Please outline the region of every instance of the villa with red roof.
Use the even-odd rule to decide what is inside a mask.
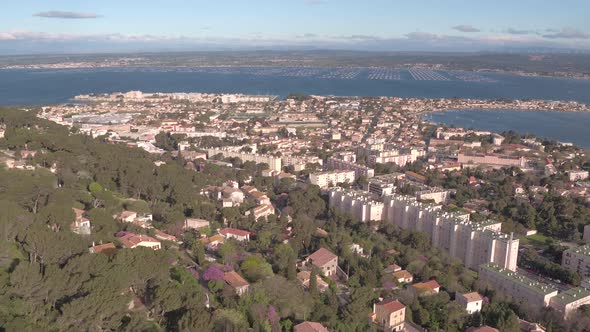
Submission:
[[[161,242],[151,237],[146,235],[138,234],[127,232],[118,238],[122,245],[126,248],[130,248],[145,247],[150,248],[156,250],[161,249]]]
[[[321,323],[306,321],[303,322],[295,326],[294,327],[294,332],[329,332]]]
[[[440,289],[440,286],[436,280],[428,280],[430,281],[416,283],[411,285],[409,288],[416,296],[431,295],[438,294]]]
[[[373,305],[373,312],[370,316],[372,321],[380,330],[388,332],[395,331],[403,331],[405,324],[405,305],[394,299],[387,299]]]
[[[227,239],[233,238],[239,241],[249,241],[250,239],[251,232],[234,228],[224,228],[219,231],[219,233]]]
[[[249,288],[249,283],[241,276],[236,272],[234,271],[224,272],[224,281],[231,287],[232,287],[238,296],[241,296],[247,292]]]
[[[331,276],[336,274],[338,265],[338,257],[330,251],[324,248],[321,248],[306,258],[306,263],[311,264],[319,269],[321,273],[325,276]]]

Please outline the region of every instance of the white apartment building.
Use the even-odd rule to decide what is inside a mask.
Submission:
[[[521,274],[501,267],[495,264],[485,264],[480,266],[479,273],[479,279],[483,281],[492,288],[503,293],[504,295],[512,297],[515,301],[525,303],[535,307],[544,307],[549,305],[551,298],[558,294],[558,290],[549,285],[535,281]]]
[[[323,160],[316,156],[281,156],[283,166],[293,166],[294,171],[300,171],[305,170],[307,164],[311,164],[316,163],[323,166]]]
[[[420,203],[413,197],[395,194],[384,197],[383,220],[394,223],[402,229],[425,232],[429,235],[433,246],[444,250],[454,257],[460,260],[468,267],[476,270],[479,265],[492,262],[511,270],[516,270],[516,264],[519,244],[519,240],[510,235],[501,233],[501,223],[489,220],[481,223],[472,223],[462,215],[442,211],[440,206],[432,204]]]
[[[210,160],[213,155],[222,154],[226,158],[239,158],[243,161],[252,161],[256,163],[266,163],[271,170],[280,171],[282,170],[282,163],[281,158],[273,157],[273,156],[245,153],[231,151],[219,149],[207,149],[207,155]]]
[[[568,249],[563,252],[562,261],[562,266],[578,272],[582,278],[586,278],[590,277],[590,245],[586,245],[575,248]]]
[[[353,183],[355,180],[355,171],[343,171],[329,171],[323,172],[313,173],[309,175],[309,182],[312,184],[317,185],[321,188],[325,188],[336,185],[340,183]]]
[[[355,172],[356,179],[362,176],[369,178],[374,177],[374,169],[358,164],[345,161],[332,157],[328,159],[327,166],[329,170],[351,170]]]
[[[342,188],[337,187],[330,190],[329,197],[329,204],[330,208],[335,208],[351,215],[356,220],[361,222],[376,221],[382,220],[383,216],[383,203],[373,199],[369,193],[362,191],[347,190]]]
[[[450,196],[451,192],[442,188],[431,188],[429,189],[416,192],[416,198],[419,200],[431,200],[438,204],[446,202],[447,200]]]
[[[549,305],[557,311],[561,313],[564,319],[568,319],[572,313],[576,311],[580,306],[590,304],[590,290],[586,288],[580,287],[576,287],[560,293],[557,295],[551,298]]]
[[[368,184],[366,190],[373,194],[377,195],[379,197],[392,194],[395,192],[396,186],[397,181],[404,178],[404,174],[400,173],[392,173],[387,175],[377,176],[372,178],[368,180]]]

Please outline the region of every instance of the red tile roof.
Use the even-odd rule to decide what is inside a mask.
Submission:
[[[249,235],[252,234],[251,232],[243,230],[232,228],[224,228],[220,230],[219,233],[225,236],[228,234],[237,235],[235,236],[240,236],[244,237]]]
[[[384,300],[381,302],[376,304],[377,306],[381,306],[388,310],[390,314],[391,313],[399,311],[405,309],[405,305],[398,301],[399,300],[391,299],[386,299],[388,300]]]
[[[106,243],[104,244],[96,245],[90,248],[93,253],[98,253],[112,251],[116,250],[116,248],[114,244],[112,243]]]
[[[321,248],[315,252],[308,257],[308,258],[312,263],[313,264],[319,267],[323,267],[324,266],[329,262],[333,260],[338,258],[338,256],[337,256],[328,250],[324,248]]]
[[[235,271],[229,271],[231,272],[226,272],[224,275],[224,281],[228,283],[231,287],[237,288],[250,285],[249,284],[249,283]]]
[[[131,233],[127,233],[120,237],[119,238],[119,239],[123,245],[123,246],[128,248],[132,248],[136,246],[142,242],[155,242],[159,243],[159,241],[158,240],[146,235]]]
[[[306,321],[295,326],[294,329],[295,332],[330,332],[321,324],[316,322],[312,322]]]

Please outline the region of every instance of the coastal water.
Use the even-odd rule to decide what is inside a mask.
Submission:
[[[78,94],[121,92],[136,90],[148,92],[190,92],[267,94],[283,96],[293,93],[345,96],[390,96],[409,97],[498,99],[496,98],[568,100],[590,103],[590,80],[583,80],[491,74],[474,74],[458,72],[428,71],[428,75],[416,76],[406,70],[381,72],[373,69],[317,69],[252,67],[247,68],[126,68],[70,69],[30,69],[0,70],[0,105],[16,105],[61,103]]]
[[[585,148],[590,148],[590,113],[577,113],[533,111],[495,110],[452,110],[454,111],[435,112],[424,115],[425,120],[452,126],[499,132],[513,130],[521,134],[532,134],[538,137],[553,139],[562,142],[569,142]]]
[[[590,104],[590,80],[583,80],[476,73],[437,71],[386,70],[371,68],[311,68],[233,67],[211,68],[160,68],[128,67],[123,68],[69,69],[26,69],[0,70],[0,105],[22,105],[64,103],[77,94],[122,92],[137,90],[148,92],[187,92],[269,94],[284,97],[291,93],[344,96],[392,96],[425,98],[526,99],[571,100]],[[512,129],[522,133],[530,133],[562,141],[572,142],[590,148],[590,114],[541,112],[477,111],[461,111],[430,114],[430,120],[453,125],[501,131]]]

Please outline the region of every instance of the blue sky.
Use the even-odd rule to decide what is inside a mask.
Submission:
[[[474,51],[503,48],[554,47],[563,48],[590,49],[590,0],[404,0],[222,0],[209,1],[187,0],[152,0],[148,1],[128,0],[19,0],[4,4],[0,22],[0,53],[73,52],[156,50],[190,50],[260,48],[316,48],[403,51]]]

